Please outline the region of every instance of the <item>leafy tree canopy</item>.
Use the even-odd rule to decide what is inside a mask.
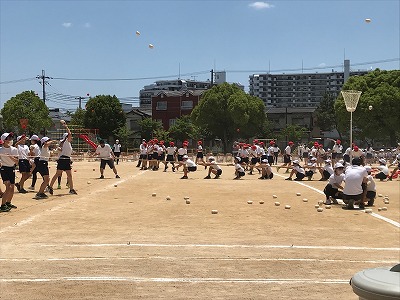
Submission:
[[[107,138],[113,134],[113,132],[121,127],[125,126],[126,118],[125,113],[123,112],[121,104],[119,100],[116,96],[104,95],[98,95],[89,99],[86,105],[86,112],[84,118],[84,124],[86,128],[95,128],[99,129],[99,133],[103,138]]]
[[[138,122],[138,123],[141,128],[142,138],[143,138],[147,140],[152,139],[155,134],[155,132],[159,131],[163,129],[163,126],[161,122],[159,121],[154,120],[150,118],[146,118],[144,119]]]
[[[85,118],[86,110],[84,110],[80,108],[78,108],[75,112],[71,114],[71,125],[76,125],[82,127],[84,127]]]
[[[239,133],[242,136],[252,136],[256,135],[262,130],[265,123],[266,116],[264,110],[264,104],[262,100],[256,97],[250,96],[233,84],[224,83],[224,84],[214,86],[212,89],[205,91],[199,103],[192,112],[191,116],[194,124],[209,131],[214,137],[218,137],[222,139],[224,146],[224,151],[228,150],[228,146]]]
[[[13,131],[17,130],[19,132],[38,133],[45,128],[49,128],[52,124],[51,118],[49,116],[49,112],[48,108],[42,100],[36,95],[34,91],[25,91],[8,100],[1,111],[3,118],[4,129],[8,131]],[[26,128],[21,127],[20,119],[28,119],[28,124]]]
[[[350,77],[343,87],[343,90],[357,90],[362,92],[356,111],[353,114],[353,125],[355,138],[362,140],[366,138],[377,139],[389,142],[392,146],[396,146],[396,139],[399,139],[400,131],[400,96],[400,70],[384,71],[377,69],[363,76],[354,76]],[[344,100],[340,94],[335,104],[335,109],[339,127],[343,132],[349,129],[350,113],[346,111]]]

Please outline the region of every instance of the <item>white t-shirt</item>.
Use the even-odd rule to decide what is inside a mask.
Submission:
[[[28,146],[24,144],[25,145],[18,145],[18,158],[22,160],[23,159],[27,160],[29,155],[29,148]]]
[[[142,155],[146,155],[147,153],[147,145],[146,145],[142,143],[139,148],[140,148],[140,154]]]
[[[378,167],[377,165],[377,169],[384,174],[387,175],[389,174],[389,170],[387,166],[383,165],[379,165]]]
[[[175,147],[170,146],[165,150],[167,151],[167,155],[174,155],[175,151],[176,153],[177,148]]]
[[[211,163],[210,161],[210,166],[212,169],[219,170],[221,169],[219,165],[218,165],[216,161],[212,161]]]
[[[333,153],[342,153],[343,146],[340,144],[335,144],[332,149]]]
[[[304,168],[303,168],[298,165],[294,165],[293,168],[295,170],[299,173],[304,174],[305,176],[305,172]]]
[[[121,144],[117,143],[116,142],[113,146],[114,152],[121,152]]]
[[[32,151],[35,157],[40,157],[40,152],[41,152],[40,148],[37,144],[33,144],[30,146],[33,146],[33,150]]]
[[[16,159],[18,156],[18,152],[17,148],[12,146],[8,147],[3,147],[0,147],[0,152],[1,164],[6,167],[12,167],[16,164],[15,163],[11,158],[11,156],[14,156]]]
[[[286,155],[290,155],[291,153],[291,148],[288,144],[288,146],[286,146],[285,150],[284,150]]]
[[[249,155],[249,154],[248,150],[244,149],[240,149],[238,153],[241,158],[246,157],[250,156]]]
[[[183,155],[187,154],[187,149],[186,149],[182,147],[178,149],[178,155]]]
[[[367,191],[376,191],[376,185],[372,175],[368,175],[367,178],[368,179],[367,184]]]
[[[50,151],[48,146],[43,146],[40,151],[40,156],[39,160],[45,161],[49,161],[50,155]]]
[[[329,177],[328,184],[329,184],[336,188],[338,187],[335,185],[341,185],[345,179],[345,175],[343,172],[342,174],[336,175],[337,174],[333,174]]]
[[[188,159],[185,159],[187,160],[183,163],[185,163],[187,167],[195,167],[196,165],[192,160]]]
[[[368,175],[368,174],[365,168],[361,166],[357,166],[353,165],[346,168],[345,175],[345,186],[343,192],[344,194],[349,195],[358,195],[363,193],[362,186],[361,186],[363,181]]]
[[[236,164],[235,165],[235,170],[239,172],[244,172],[244,170],[242,166],[238,163]]]
[[[327,164],[325,165],[323,170],[325,170],[329,172],[330,175],[331,173],[331,176],[334,172],[334,171],[331,165]]]
[[[95,153],[102,159],[107,160],[111,159],[112,157],[111,152],[112,154],[112,150],[109,144],[105,144],[103,148],[101,145],[98,145],[98,146]]]
[[[67,140],[65,140],[63,144],[62,149],[60,155],[61,156],[65,156],[70,157],[72,153],[72,147],[71,143]]]

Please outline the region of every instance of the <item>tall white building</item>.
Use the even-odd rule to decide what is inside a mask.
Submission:
[[[344,72],[339,72],[319,73],[274,74],[254,74],[250,76],[249,93],[254,96],[261,98],[267,107],[303,107],[316,108],[323,98],[326,92],[335,97],[339,95],[343,85],[349,76],[364,75],[368,71],[350,71],[350,63],[347,59],[344,64],[345,67]]]

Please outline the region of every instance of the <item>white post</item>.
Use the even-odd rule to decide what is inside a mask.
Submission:
[[[352,161],[352,150],[353,152],[352,147],[352,111],[349,113],[351,114],[350,119],[350,150],[351,148],[350,153],[350,164]]]

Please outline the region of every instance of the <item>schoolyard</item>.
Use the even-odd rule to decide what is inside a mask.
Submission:
[[[117,167],[121,179],[116,179],[110,169],[105,170],[105,179],[99,179],[99,162],[85,160],[74,162],[74,181],[78,195],[69,195],[63,175],[62,190],[54,189],[54,195],[45,200],[33,200],[34,193],[16,194],[13,202],[18,208],[0,215],[0,299],[211,299],[358,299],[349,284],[350,277],[363,269],[396,265],[400,259],[400,218],[399,181],[377,182],[377,193],[389,196],[390,204],[383,204],[383,197],[377,197],[372,215],[359,210],[346,211],[337,205],[318,213],[315,206],[324,196],[321,192],[326,184],[317,180],[321,177],[317,174],[313,181],[293,182],[283,180],[287,177],[283,169],[271,180],[259,180],[257,175],[247,175],[241,180],[232,180],[234,171],[232,166],[224,166],[221,179],[203,180],[207,173],[201,166],[185,180],[179,180],[183,172],[140,171],[134,161],[122,161]],[[51,163],[50,174],[55,172],[55,163]],[[387,211],[377,211],[382,206],[388,207]]]

